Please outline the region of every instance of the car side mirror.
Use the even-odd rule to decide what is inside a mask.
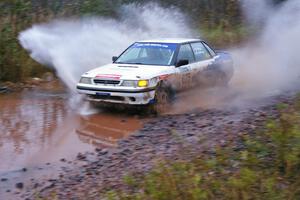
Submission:
[[[183,65],[188,65],[189,63],[189,61],[184,59],[185,60],[180,60],[176,63],[176,67],[185,66]]]
[[[112,59],[113,63],[114,62],[119,58],[117,56],[113,56]]]

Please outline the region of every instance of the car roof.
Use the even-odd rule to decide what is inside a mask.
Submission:
[[[156,43],[175,43],[179,44],[184,43],[193,42],[202,41],[201,39],[197,39],[183,38],[163,38],[159,39],[155,39],[147,40],[137,41],[140,42]]]

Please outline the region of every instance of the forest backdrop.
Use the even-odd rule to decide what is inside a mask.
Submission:
[[[90,16],[104,16],[118,18],[117,9],[124,4],[134,3],[143,4],[151,1],[139,0],[0,0],[0,82],[10,81],[15,82],[20,82],[25,81],[30,77],[34,77],[39,76],[49,70],[49,69],[41,65],[30,58],[28,53],[19,45],[18,38],[18,34],[22,31],[28,28],[33,24],[47,22],[59,18]],[[200,31],[201,26],[201,36],[214,45],[223,47],[235,44],[242,41],[248,37],[249,30],[246,25],[242,11],[240,0],[156,0],[150,2],[156,2],[164,7],[168,7],[173,6],[178,8],[190,18],[191,24],[196,29]],[[273,0],[274,6],[284,0]]]

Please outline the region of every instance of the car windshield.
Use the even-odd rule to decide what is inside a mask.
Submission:
[[[142,42],[144,43],[135,43],[131,46],[117,59],[115,63],[126,64],[134,64],[153,65],[171,65],[173,59],[174,53],[177,47],[177,44],[165,43],[146,43]]]

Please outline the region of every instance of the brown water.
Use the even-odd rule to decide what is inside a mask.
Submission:
[[[71,158],[76,156],[78,152],[83,152],[97,148],[107,148],[116,146],[119,139],[123,138],[137,130],[142,126],[142,122],[136,118],[121,113],[115,114],[102,113],[99,111],[95,114],[82,116],[68,106],[68,100],[67,95],[63,93],[43,92],[28,92],[0,95],[0,172],[6,172],[36,165],[43,163],[57,161],[62,158]]]
[[[46,89],[26,92],[0,95],[0,173],[37,165],[42,163],[58,161],[62,158],[70,159],[76,156],[78,152],[92,151],[96,148],[105,148],[116,147],[119,140],[131,134],[139,129],[142,125],[142,121],[131,115],[124,114],[120,112],[111,113],[98,110],[93,114],[87,115],[81,115],[75,110],[69,107],[70,97],[61,90],[56,90],[57,86],[46,88]],[[239,104],[245,100],[237,97],[236,92],[224,88],[218,89],[213,88],[211,89],[192,90],[180,94],[167,114],[174,114],[185,113],[198,108],[205,109],[221,107],[228,107],[228,105]],[[80,108],[85,105],[79,104],[75,107]],[[80,113],[89,113],[86,111]]]

